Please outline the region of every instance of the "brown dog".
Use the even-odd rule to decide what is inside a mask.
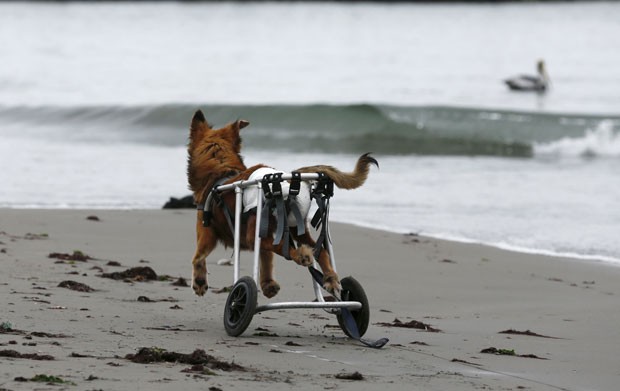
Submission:
[[[188,149],[188,162],[187,171],[189,186],[193,193],[196,204],[203,205],[210,191],[218,181],[225,179],[224,184],[240,180],[247,180],[252,173],[265,165],[258,165],[248,168],[244,164],[240,154],[241,144],[240,130],[250,124],[246,121],[239,120],[220,129],[213,129],[207,122],[200,109],[194,115],[191,122]],[[197,295],[203,296],[208,288],[206,258],[220,241],[227,247],[234,245],[234,238],[222,209],[214,206],[212,222],[207,228],[203,226],[203,211],[199,209],[197,213],[196,229],[197,233],[197,249],[192,261],[193,266],[192,287]],[[352,173],[344,173],[334,167],[321,165],[301,168],[295,171],[303,173],[315,173],[322,172],[330,178],[338,188],[353,189],[359,187],[365,182],[371,164],[378,165],[377,161],[366,153],[358,159],[355,169]],[[260,286],[264,295],[269,298],[275,296],[280,289],[279,285],[273,278],[273,252],[285,257],[283,242],[275,246],[272,232],[274,224],[270,224],[270,234],[260,242]],[[298,235],[291,230],[291,237],[297,243],[298,247],[291,246],[287,255],[299,265],[308,266],[314,263],[313,249],[316,243],[306,229],[304,235]],[[341,288],[338,277],[331,265],[327,251],[322,248],[318,261],[324,275],[324,287],[331,293],[339,296]],[[247,219],[242,219],[240,245],[241,250],[252,250],[254,246],[256,222],[256,213],[250,213]],[[223,192],[222,200],[234,214],[235,204],[235,192]]]

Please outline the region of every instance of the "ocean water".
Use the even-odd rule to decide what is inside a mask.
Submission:
[[[0,208],[160,208],[169,197],[188,195],[185,172],[188,125],[193,112],[200,107],[216,126],[240,118],[248,119],[252,125],[243,130],[245,164],[266,163],[285,170],[321,162],[350,170],[360,153],[372,152],[381,164],[361,190],[336,192],[331,213],[334,220],[393,231],[484,243],[521,251],[571,255],[590,260],[620,261],[620,89],[620,52],[617,44],[620,33],[620,2],[498,4],[342,4],[294,3],[0,3]],[[545,95],[509,92],[501,81],[514,74],[533,73],[536,59],[545,58],[552,85]]]

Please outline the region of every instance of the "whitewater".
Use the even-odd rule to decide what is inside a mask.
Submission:
[[[318,3],[268,4],[206,3],[0,3],[0,35],[3,62],[0,71],[0,208],[160,208],[169,197],[188,195],[185,175],[187,130],[192,113],[200,107],[215,126],[243,117],[252,124],[243,131],[245,164],[266,163],[283,170],[319,163],[350,169],[359,154],[372,151],[381,164],[361,190],[336,192],[331,213],[333,220],[404,233],[416,233],[454,240],[477,242],[522,251],[578,256],[584,259],[620,262],[618,235],[620,224],[620,111],[620,57],[615,40],[620,34],[620,4],[614,2],[537,4],[336,4]],[[545,57],[553,85],[546,95],[512,93],[502,84],[502,78],[534,71],[535,60]]]

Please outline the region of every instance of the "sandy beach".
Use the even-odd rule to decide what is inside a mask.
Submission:
[[[239,338],[228,337],[221,322],[227,293],[210,293],[198,298],[179,278],[189,281],[194,244],[195,211],[22,210],[0,209],[0,293],[2,297],[0,325],[0,390],[61,389],[182,389],[237,390],[241,389],[368,390],[454,390],[477,389],[506,390],[617,390],[620,373],[617,363],[620,316],[620,267],[604,263],[516,253],[488,247],[332,224],[332,232],[340,277],[352,275],[363,285],[371,304],[371,323],[365,338],[389,337],[391,343],[374,351],[346,337],[338,327],[336,317],[321,310],[270,311],[255,315],[247,331]],[[310,277],[305,270],[283,259],[276,264],[276,275],[283,289],[272,301],[313,300]],[[144,347],[187,355],[201,348],[213,361],[204,365],[171,362],[137,363],[127,358]],[[211,290],[232,285],[232,267],[216,264],[231,253],[220,246],[208,260]],[[150,267],[157,275],[154,280],[103,278],[104,273],[122,272],[135,267]],[[242,275],[250,274],[250,252],[243,255]],[[438,331],[399,327],[420,322]],[[63,254],[88,256],[93,259],[79,260],[63,259]],[[41,374],[60,383],[35,382]],[[82,291],[71,290],[77,283],[84,284]],[[259,304],[269,302],[259,294]]]

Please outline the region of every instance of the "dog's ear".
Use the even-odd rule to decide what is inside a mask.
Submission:
[[[246,127],[250,124],[249,121],[243,120],[237,120],[234,125],[238,130],[242,129]]]
[[[196,142],[204,136],[206,130],[212,129],[208,122],[207,122],[203,113],[201,110],[197,110],[192,118],[190,126],[190,141]]]
[[[208,124],[204,115],[202,111],[201,110],[197,110],[194,115],[191,121],[190,130],[195,131],[200,130],[203,126],[207,125],[208,128]]]

